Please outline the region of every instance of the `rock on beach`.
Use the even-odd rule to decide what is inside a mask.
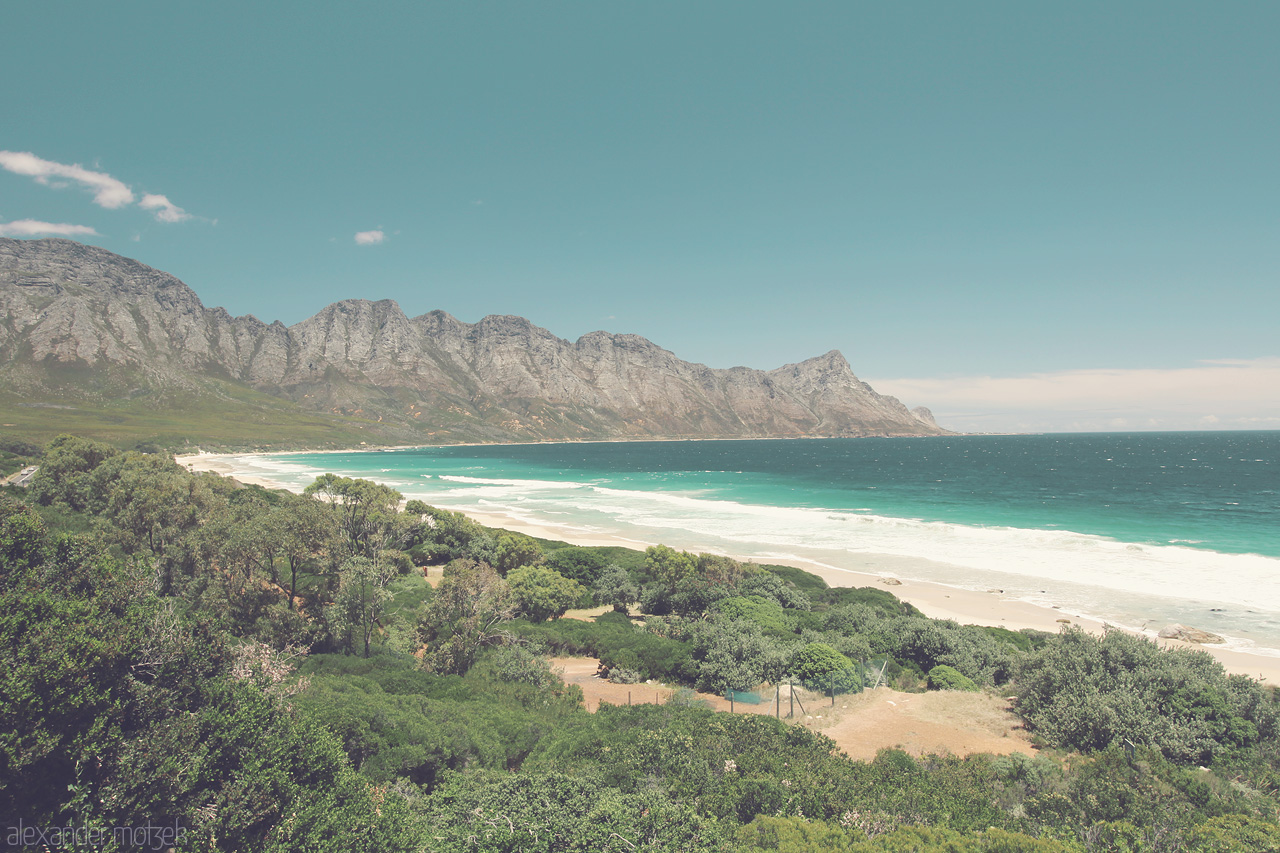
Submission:
[[[1203,630],[1175,623],[1159,631],[1158,636],[1165,639],[1174,639],[1197,643],[1208,643],[1219,644],[1225,642],[1223,637]]]

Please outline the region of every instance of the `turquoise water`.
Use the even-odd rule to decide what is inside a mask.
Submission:
[[[937,438],[537,444],[245,457],[239,463],[282,484],[300,487],[322,471],[376,479],[436,505],[500,514],[515,521],[556,525],[570,532],[608,534],[759,559],[795,559],[827,566],[902,575],[905,558],[916,578],[978,589],[1000,588],[1005,594],[1134,627],[1179,621],[1227,634],[1241,642],[1280,650],[1280,432],[1217,432],[970,436]]]

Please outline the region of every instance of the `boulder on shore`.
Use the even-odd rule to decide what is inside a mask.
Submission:
[[[1226,642],[1223,637],[1203,630],[1176,623],[1161,629],[1158,634],[1160,638],[1181,640],[1196,643],[1210,643],[1217,644]]]

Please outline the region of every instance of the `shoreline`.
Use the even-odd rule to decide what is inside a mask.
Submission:
[[[948,619],[965,624],[1056,632],[1069,625],[1099,636],[1109,627],[1152,639],[1165,648],[1179,647],[1208,652],[1231,673],[1242,674],[1273,686],[1280,686],[1280,657],[1212,645],[1157,638],[1153,632],[1118,626],[1046,606],[1005,596],[997,590],[981,591],[910,579],[911,566],[931,563],[927,559],[868,553],[866,571],[839,568],[804,560],[775,560],[771,562],[797,567],[823,578],[831,586],[879,586],[910,603],[930,618]],[[473,508],[439,507],[459,511],[483,525],[588,547],[617,546],[640,550],[659,542],[636,540],[610,534],[588,533],[569,527],[514,518],[500,513],[477,512]],[[258,454],[215,454],[204,452],[175,457],[175,461],[194,471],[207,471],[234,478],[240,482],[276,490],[284,486],[268,478],[240,471],[227,457]],[[888,576],[883,570],[886,566],[891,570]]]

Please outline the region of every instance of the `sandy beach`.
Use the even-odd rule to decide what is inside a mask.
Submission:
[[[1104,623],[1067,614],[1057,609],[1005,597],[999,590],[980,591],[912,580],[912,565],[928,561],[889,555],[865,555],[865,571],[842,569],[800,561],[780,561],[820,576],[831,586],[881,586],[933,618],[951,619],[959,623],[1056,632],[1069,624],[1099,635],[1107,627]],[[459,509],[481,524],[582,546],[620,546],[637,549],[660,543],[593,533],[553,525],[532,523],[497,513],[479,513],[470,508],[441,506],[446,509]],[[1227,670],[1280,686],[1280,658],[1225,648],[1159,639],[1161,646],[1179,646],[1204,650],[1221,662]],[[201,453],[176,457],[176,461],[194,471],[208,471],[267,488],[281,488],[277,482],[239,470],[230,456]]]

